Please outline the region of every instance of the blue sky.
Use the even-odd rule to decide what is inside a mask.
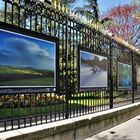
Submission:
[[[80,51],[81,58],[83,58],[85,60],[93,60],[95,56],[97,56],[99,59],[100,60],[106,59],[106,57],[103,57],[98,55],[92,54],[94,53],[89,53],[84,51]]]
[[[5,30],[0,30],[0,53],[0,65],[20,67],[31,67],[37,69],[50,70],[54,70],[55,68],[55,46],[53,43],[42,40],[37,39],[26,36],[21,35],[10,32],[4,31]]]
[[[99,8],[101,13],[107,11],[107,9],[109,9],[116,5],[120,5],[119,4],[121,5],[126,4],[130,4],[131,2],[131,0],[98,0]],[[77,6],[82,6],[84,0],[77,0],[76,5]]]

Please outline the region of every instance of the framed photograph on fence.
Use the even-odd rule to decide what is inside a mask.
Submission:
[[[1,41],[0,46],[0,89],[4,90],[8,89],[8,91],[18,90],[22,89],[23,90],[27,89],[31,91],[33,91],[36,89],[42,89],[42,91],[46,91],[55,90],[56,86],[56,56],[56,52],[58,40],[54,38],[52,38],[46,35],[41,35],[38,33],[29,31],[25,29],[18,29],[15,27],[13,31],[13,27],[8,27],[11,25],[6,25],[4,26],[0,26],[0,37]]]
[[[80,51],[80,88],[107,88],[108,84],[108,61],[107,57],[99,55],[89,52],[81,50]]]
[[[136,76],[137,88],[139,88],[140,90],[140,65],[137,65],[136,70]]]
[[[131,89],[132,87],[132,66],[131,65],[120,62],[118,62],[118,88],[121,89]]]

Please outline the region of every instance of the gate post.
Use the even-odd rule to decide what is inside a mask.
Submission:
[[[112,68],[113,63],[111,62],[113,62],[112,58],[113,60],[112,54],[112,50],[113,48],[112,43],[112,39],[109,41],[111,41],[110,45],[109,56],[109,62],[110,60],[109,65],[109,84],[110,82],[109,87],[109,91],[110,97],[109,95],[110,101],[110,109],[114,108],[113,107],[113,81]]]
[[[66,47],[66,67],[65,65],[66,69],[66,98],[65,96],[66,102],[66,108],[65,112],[66,110],[65,114],[65,118],[68,119],[69,117],[69,79],[68,70],[69,70],[68,66],[69,58],[68,57],[69,53],[68,50],[69,52],[68,47],[68,16],[66,15],[65,14],[66,18],[66,30],[65,34],[66,40],[65,39]]]

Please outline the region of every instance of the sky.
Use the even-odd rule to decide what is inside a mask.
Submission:
[[[50,70],[54,70],[55,68],[55,44],[51,42],[46,41],[35,38],[31,38],[31,37],[13,33],[14,32],[9,32],[4,30],[0,30],[0,53],[0,65],[8,66],[21,67],[31,67],[35,69]]]
[[[100,13],[107,11],[107,9],[109,9],[115,6],[121,4],[119,5],[127,4],[131,3],[131,0],[98,0],[99,10],[100,8]],[[83,5],[83,1],[85,0],[76,0],[76,4],[74,4],[74,7],[79,7]],[[2,5],[2,0],[0,0],[0,8]]]
[[[107,11],[107,9],[109,9],[115,6],[115,5],[119,5],[120,3],[120,5],[127,4],[131,3],[131,0],[98,0],[99,9],[101,13]],[[77,5],[77,7],[82,5],[84,0],[77,0],[76,7]]]
[[[81,58],[83,58],[85,60],[93,60],[95,56],[98,57],[99,61],[100,60],[106,59],[106,57],[101,56],[93,54],[93,53],[86,52],[84,51],[80,51]]]

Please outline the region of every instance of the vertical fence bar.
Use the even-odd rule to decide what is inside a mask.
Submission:
[[[132,103],[134,103],[134,97],[135,83],[135,73],[134,75],[135,72],[134,67],[135,69],[134,62],[134,52],[131,52],[132,56]]]

